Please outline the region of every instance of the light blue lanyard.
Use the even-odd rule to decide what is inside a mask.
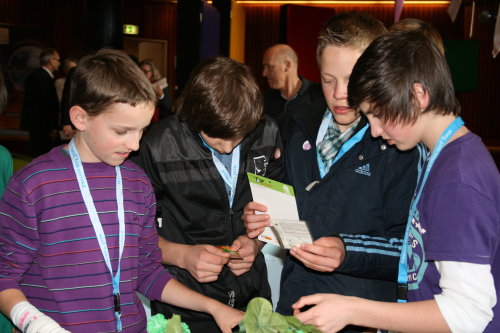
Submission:
[[[124,207],[123,194],[123,189],[121,173],[119,166],[115,166],[116,176],[116,194],[118,210],[119,230],[119,254],[117,272],[113,275],[112,267],[105,234],[93,201],[87,181],[81,160],[73,139],[69,142],[69,150],[73,166],[84,201],[102,253],[106,264],[111,275],[112,280],[115,316],[117,320],[117,331],[122,331],[120,299],[120,271],[121,259],[124,247],[125,239]]]
[[[400,256],[398,271],[398,283],[403,284],[407,284],[407,263],[408,259],[407,254],[408,240],[413,217],[417,209],[417,205],[430,172],[433,165],[438,156],[449,140],[464,124],[463,120],[458,116],[446,129],[441,135],[429,159],[424,173],[422,173],[423,170],[419,168],[419,172],[417,185],[418,187],[415,191],[411,202],[409,214]],[[397,302],[406,302],[406,300],[401,298]]]
[[[361,141],[361,140],[369,126],[367,123],[363,128],[342,145],[333,162],[332,161],[332,166],[347,152],[356,144]],[[324,117],[319,129],[318,133],[316,147],[318,144],[322,140],[326,133],[329,123],[329,121],[333,121],[330,111],[326,117]],[[328,173],[329,169],[327,169],[319,153],[316,148],[316,152],[320,176],[322,179]]]
[[[228,198],[230,207],[232,207],[233,202],[236,190],[237,181],[239,169],[240,161],[240,144],[233,149],[232,154],[231,171],[231,175],[227,170],[221,161],[217,157],[214,152],[214,149],[207,144],[200,136],[204,145],[211,151],[212,155],[213,161],[219,173],[223,179],[230,189],[230,193],[228,194]]]

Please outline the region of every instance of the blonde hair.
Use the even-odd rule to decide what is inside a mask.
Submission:
[[[421,33],[435,43],[441,53],[441,54],[445,55],[445,51],[441,35],[435,27],[431,24],[425,21],[415,18],[405,18],[395,23],[391,26],[389,30],[392,31],[396,30],[399,31],[413,31]]]
[[[364,12],[349,11],[337,14],[328,19],[324,24],[320,32],[318,39],[318,43],[316,52],[318,64],[323,53],[326,47],[333,46],[347,47],[362,51],[368,47],[372,41],[387,31],[382,22],[369,14]]]

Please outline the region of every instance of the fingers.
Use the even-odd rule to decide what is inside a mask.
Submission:
[[[199,282],[211,282],[215,281],[222,270],[224,265],[228,263],[230,254],[210,245],[198,245],[191,248],[192,253],[189,257],[189,264],[187,265],[187,269],[194,278]]]
[[[233,274],[236,276],[239,276],[247,272],[252,268],[253,262],[242,262],[242,260],[231,260],[228,264],[228,266]]]
[[[254,238],[261,234],[264,230],[264,228],[270,225],[270,216],[267,214],[256,214],[256,209],[250,209],[253,208],[258,208],[257,211],[260,209],[265,209],[262,211],[267,211],[267,207],[263,205],[253,202],[249,202],[246,207],[244,213],[242,217],[247,233],[248,237]]]
[[[224,265],[229,262],[230,257],[230,253],[227,253],[218,248],[214,246],[208,245],[207,244],[204,250],[206,250],[200,254],[200,260],[215,265]]]
[[[292,303],[292,308],[295,310],[299,310],[305,306],[310,305],[314,305],[318,304],[321,300],[322,299],[320,294],[312,294],[314,295],[303,296],[299,298],[299,300],[293,304]]]
[[[255,238],[257,237],[264,232],[264,227],[260,228],[254,229],[251,229],[253,230],[247,229],[247,235],[251,238]],[[268,224],[267,222],[266,224]],[[253,226],[252,228],[254,228]]]
[[[331,258],[325,250],[325,248],[316,246],[309,244],[302,244],[300,248],[298,247],[294,247],[290,250],[290,254],[302,262],[305,266],[318,271],[325,272],[331,272],[340,266],[341,262],[338,258]]]
[[[251,201],[246,204],[244,208],[244,214],[255,214],[257,210],[258,211],[264,213],[262,212],[267,212],[268,209],[267,206]]]

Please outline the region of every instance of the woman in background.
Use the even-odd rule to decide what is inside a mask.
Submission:
[[[153,117],[152,121],[156,121],[164,118],[171,114],[172,102],[169,97],[168,86],[165,80],[165,84],[163,86],[159,84],[155,86],[155,83],[159,82],[162,78],[162,76],[154,63],[153,59],[143,59],[139,64],[139,66],[146,76],[150,82],[154,85],[154,89],[158,97],[157,109]]]

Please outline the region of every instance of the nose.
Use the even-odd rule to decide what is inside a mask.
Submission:
[[[227,154],[231,153],[234,148],[234,144],[233,146],[232,142],[225,142],[220,144],[219,149],[221,149],[220,153]]]
[[[340,82],[336,84],[334,90],[334,97],[335,99],[340,100],[347,99],[348,94],[347,93],[347,82],[343,83],[340,83]]]
[[[139,145],[141,137],[142,137],[142,133],[138,133],[134,135],[131,135],[129,139],[126,143],[126,148],[132,151],[136,151],[139,149]]]
[[[381,136],[382,136],[383,132],[382,128],[374,121],[370,119],[369,121],[370,123],[370,127],[371,135],[375,138]]]

